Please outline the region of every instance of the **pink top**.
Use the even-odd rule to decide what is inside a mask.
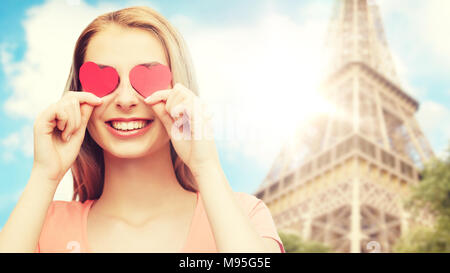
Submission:
[[[53,201],[48,211],[39,240],[36,252],[90,252],[87,237],[87,217],[91,206],[95,200],[88,200],[83,203],[75,201]],[[205,210],[201,201],[201,196],[197,191],[197,203],[186,243],[183,247],[181,252],[192,252],[199,253],[218,252],[216,246],[212,230]],[[273,239],[278,243],[281,253],[285,252],[283,245],[278,234],[269,210],[263,201],[250,194],[239,192],[234,192],[241,206],[247,214],[254,227],[261,236]]]

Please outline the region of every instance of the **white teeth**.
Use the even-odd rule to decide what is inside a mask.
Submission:
[[[112,127],[119,130],[130,130],[139,129],[144,127],[147,125],[148,121],[144,121],[139,120],[141,121],[122,122],[114,121],[111,122]]]

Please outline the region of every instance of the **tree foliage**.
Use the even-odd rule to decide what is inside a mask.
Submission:
[[[314,241],[309,241],[305,240],[298,235],[291,233],[280,231],[279,234],[281,240],[282,240],[286,253],[323,253],[332,252],[332,249],[328,246],[322,243]]]
[[[434,159],[425,165],[424,169],[421,173],[422,179],[417,186],[413,187],[411,196],[406,203],[406,207],[410,209],[416,214],[419,210],[424,209],[434,217],[435,222],[433,227],[416,227],[400,238],[394,247],[394,252],[450,252],[450,145],[445,159]]]

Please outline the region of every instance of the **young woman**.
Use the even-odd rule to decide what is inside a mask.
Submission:
[[[152,9],[144,7],[133,7],[98,16],[82,33],[75,46],[72,66],[64,94],[58,102],[50,106],[37,117],[34,126],[34,162],[30,179],[12,214],[0,234],[0,250],[8,252],[285,252],[275,227],[270,212],[262,201],[249,194],[233,192],[221,168],[214,140],[211,136],[210,117],[197,96],[197,88],[188,51],[181,36],[168,21]],[[74,181],[74,197],[72,202],[52,201],[58,183],[71,167]]]

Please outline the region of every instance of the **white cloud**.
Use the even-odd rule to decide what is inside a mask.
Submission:
[[[115,9],[112,5],[101,5],[97,7],[91,7],[82,2],[76,5],[70,2],[52,0],[44,3],[43,5],[30,8],[27,12],[27,17],[23,24],[25,31],[27,50],[22,61],[16,62],[12,61],[10,54],[4,45],[2,51],[2,65],[9,79],[9,83],[14,92],[4,105],[5,112],[11,116],[32,119],[50,104],[58,100],[61,96],[69,73],[73,51],[76,40],[84,27],[97,16],[102,13]]]
[[[417,114],[417,119],[424,133],[430,142],[434,144],[433,148],[435,153],[439,156],[442,157],[445,151],[448,146],[450,139],[450,127],[448,123],[448,120],[450,116],[450,109],[441,104],[437,103],[433,101],[424,101],[421,105]]]
[[[400,85],[407,94],[411,95],[414,99],[418,100],[424,97],[425,97],[427,92],[423,88],[419,88],[410,84],[409,79],[410,78],[412,78],[411,72],[412,73],[414,72],[414,68],[409,68],[408,66],[403,59],[399,57],[397,53],[392,49],[390,49],[394,65],[397,73],[397,77]]]
[[[3,151],[3,153],[1,155],[1,159],[3,163],[10,163],[14,161],[15,159],[15,154],[10,151]]]
[[[251,157],[258,163],[269,168],[275,156],[280,150],[281,144],[309,114],[323,109],[324,105],[314,91],[320,76],[322,56],[321,52],[327,21],[315,18],[315,13],[307,10],[318,10],[323,6],[315,4],[310,8],[300,10],[309,16],[305,23],[299,23],[288,17],[270,11],[254,24],[239,26],[211,27],[197,24],[192,19],[179,15],[169,19],[182,32],[192,53],[200,87],[200,95],[214,111],[216,119],[216,137],[226,145],[229,150],[242,152]]]
[[[4,43],[5,44],[0,44],[0,61],[2,65],[2,69],[6,75],[12,75],[13,71],[13,65],[11,65],[12,61],[12,54],[9,52],[11,51],[15,48],[14,47],[12,44],[8,44]]]
[[[383,18],[390,18],[392,23],[399,18],[402,20],[398,23],[403,27],[399,28],[389,25],[385,25],[386,31],[392,39],[387,40],[402,53],[411,68],[411,76],[423,74],[439,72],[439,68],[443,68],[450,69],[450,36],[445,34],[450,26],[450,19],[448,15],[450,12],[450,1],[432,0],[425,1],[417,0],[379,0],[378,2],[381,10]]]
[[[33,154],[33,130],[31,125],[23,125],[20,131],[11,133],[4,138],[0,140],[0,146],[2,149],[2,153],[1,157],[5,163],[13,162],[17,157],[17,153],[22,154],[30,158]]]
[[[422,22],[421,28],[420,30],[424,41],[434,52],[439,61],[445,63],[446,67],[450,70],[450,35],[448,35],[448,30],[450,26],[450,20],[449,16],[450,12],[450,1],[433,0],[431,1],[426,1],[427,5],[423,11],[423,20],[417,20]]]
[[[327,26],[329,22],[332,10],[332,5],[334,1],[313,1],[307,5],[303,5],[299,10],[298,15],[304,22],[312,22],[322,24],[326,24],[323,26]]]
[[[19,146],[20,145],[19,134],[17,133],[13,133],[11,134],[5,138],[1,140],[1,144],[5,147],[11,147],[15,148]]]

